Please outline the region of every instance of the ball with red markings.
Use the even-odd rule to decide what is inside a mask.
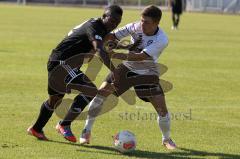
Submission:
[[[130,152],[134,150],[135,150],[136,146],[136,140],[135,136],[132,132],[125,130],[123,131],[121,131],[115,135],[113,139],[114,139],[114,143],[113,144],[115,149],[121,152],[122,153]]]

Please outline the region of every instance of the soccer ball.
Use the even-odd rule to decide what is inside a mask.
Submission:
[[[113,139],[114,139],[114,148],[122,153],[130,152],[131,151],[135,150],[136,146],[136,140],[135,136],[132,132],[125,130],[123,131],[121,131],[115,135]]]

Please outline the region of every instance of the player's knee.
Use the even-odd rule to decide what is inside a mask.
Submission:
[[[160,122],[165,122],[170,121],[170,115],[171,114],[167,113],[164,115],[159,115],[157,119],[159,123]]]
[[[89,97],[82,94],[80,94],[75,97],[71,108],[73,112],[80,112],[84,110],[84,109],[93,98],[94,97]]]
[[[101,86],[98,92],[98,94],[105,97],[108,96],[113,93],[115,89],[113,85],[109,83],[105,82],[101,85]]]
[[[94,97],[84,96],[87,98],[88,102],[89,103],[93,98]]]
[[[161,110],[159,114],[160,116],[164,117],[168,115],[168,112],[164,110]]]
[[[52,95],[54,96],[50,96],[48,100],[49,107],[53,109],[55,109],[57,106],[61,104],[63,96],[61,95]]]

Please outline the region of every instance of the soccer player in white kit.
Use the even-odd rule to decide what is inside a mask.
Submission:
[[[120,40],[127,36],[131,36],[132,44],[128,54],[120,53],[113,53],[112,58],[124,60],[114,71],[110,73],[99,89],[98,93],[90,103],[88,116],[80,138],[80,144],[90,143],[91,130],[96,117],[99,113],[104,102],[109,95],[112,94],[119,96],[131,87],[134,87],[135,91],[139,98],[147,102],[150,102],[154,107],[158,114],[157,122],[162,133],[162,144],[168,149],[175,149],[176,145],[170,137],[170,115],[166,106],[164,93],[159,82],[159,70],[157,62],[160,55],[167,46],[168,44],[168,39],[166,35],[158,25],[161,19],[162,13],[158,7],[152,5],[145,8],[142,12],[141,17],[141,21],[129,24],[113,32],[113,36],[118,40]]]

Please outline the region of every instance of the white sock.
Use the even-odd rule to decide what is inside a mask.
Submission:
[[[100,112],[104,101],[106,100],[106,97],[100,96],[101,95],[96,95],[93,99],[89,104],[88,114],[85,124],[84,129],[91,130],[94,123],[95,119]]]
[[[162,133],[162,140],[165,140],[170,138],[170,114],[168,113],[167,112],[166,116],[163,117],[159,115],[157,119],[159,126],[160,129]]]

